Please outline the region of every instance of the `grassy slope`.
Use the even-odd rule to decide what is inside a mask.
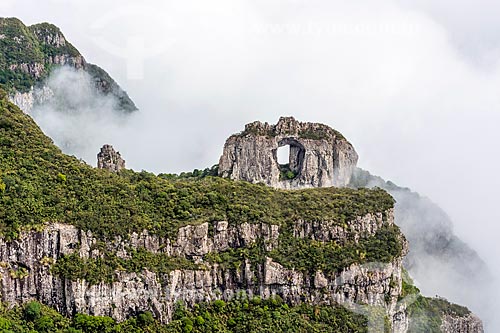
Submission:
[[[118,175],[90,167],[74,157],[64,155],[41,131],[31,118],[3,98],[0,102],[0,178],[4,188],[1,193],[0,230],[4,235],[14,236],[19,227],[58,221],[73,224],[85,230],[91,230],[102,237],[128,233],[145,229],[165,235],[176,231],[180,225],[208,221],[227,220],[231,223],[262,222],[281,224],[301,219],[312,220],[334,220],[341,224],[355,217],[372,212],[380,212],[393,207],[394,201],[384,190],[358,190],[327,188],[295,191],[280,191],[263,186],[211,177],[196,181],[163,179],[146,172],[126,171]]]

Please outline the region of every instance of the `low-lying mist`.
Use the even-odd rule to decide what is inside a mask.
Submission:
[[[53,71],[44,84],[45,88],[35,94],[51,93],[41,98],[42,102],[35,105],[31,114],[41,128],[65,153],[82,159],[92,166],[96,166],[96,156],[100,148],[105,144],[112,144],[118,150],[122,150],[128,168],[160,172],[187,171],[174,166],[181,164],[187,165],[199,159],[203,149],[208,148],[206,140],[200,137],[198,127],[189,126],[190,116],[186,112],[186,120],[166,119],[162,113],[140,112],[130,113],[120,109],[118,100],[112,94],[106,95],[98,92],[90,75],[83,71],[66,66]],[[210,166],[217,163],[218,156],[214,156]],[[207,127],[205,132],[208,136],[213,129]],[[207,121],[200,117],[196,117],[197,121]],[[164,169],[165,165],[171,165],[171,169]],[[193,151],[192,147],[198,148]]]
[[[64,67],[54,70],[45,83],[46,88],[42,92],[50,92],[43,102],[36,105],[31,112],[31,114],[43,131],[67,154],[76,156],[95,166],[98,148],[114,138],[119,133],[126,129],[129,123],[125,113],[119,109],[117,99],[110,95],[106,96],[98,92],[89,74],[81,70],[76,70],[70,67]]]
[[[428,198],[392,183],[388,182],[361,169],[356,169],[350,186],[357,187],[380,187],[388,191],[396,199],[395,214],[395,222],[401,229],[409,242],[409,252],[404,263],[415,283],[424,295],[446,297],[458,304],[466,305],[480,316],[485,323],[490,323],[494,322],[496,311],[497,294],[495,286],[495,279],[492,272],[476,251],[457,237],[454,233],[453,224],[448,215],[437,205]]]

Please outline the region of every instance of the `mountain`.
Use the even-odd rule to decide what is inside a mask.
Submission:
[[[488,316],[493,315],[487,311],[494,308],[493,300],[490,295],[490,291],[494,288],[494,279],[487,266],[476,252],[454,234],[452,221],[446,213],[437,205],[430,200],[410,190],[371,174],[367,171],[357,168],[354,173],[349,186],[355,188],[377,187],[382,188],[389,192],[396,200],[395,210],[397,223],[409,241],[410,247],[409,253],[405,259],[405,266],[426,292],[432,294],[449,295],[455,299],[477,309],[482,309]]]
[[[440,299],[424,298],[412,284],[402,265],[409,244],[394,222],[394,199],[383,189],[315,188],[290,191],[275,189],[264,185],[212,176],[186,178],[125,170],[114,172],[93,168],[72,157],[63,154],[41,131],[31,118],[8,100],[6,91],[0,92],[0,285],[2,303],[10,305],[0,313],[0,324],[3,329],[15,331],[31,329],[41,332],[118,332],[128,329],[138,332],[267,332],[271,331],[310,332],[482,332],[481,321],[465,308]]]
[[[10,99],[25,111],[29,113],[36,105],[45,103],[56,95],[52,87],[47,86],[46,81],[53,72],[59,68],[66,67],[86,73],[90,78],[97,93],[103,96],[111,96],[117,100],[117,109],[125,113],[129,113],[137,110],[136,106],[126,93],[119,86],[103,69],[87,62],[81,54],[65,37],[58,27],[48,23],[44,23],[26,26],[17,18],[0,18],[0,83],[9,93]]]
[[[0,144],[0,245],[1,300],[10,305],[0,316],[0,328],[19,332],[28,327],[41,332],[74,330],[84,332],[133,330],[144,331],[241,331],[262,332],[272,330],[338,332],[383,330],[397,332],[482,332],[482,322],[467,309],[440,298],[425,298],[413,284],[406,268],[426,294],[454,295],[454,299],[479,309],[487,300],[475,296],[492,288],[489,272],[477,254],[453,234],[451,221],[439,207],[417,194],[356,168],[357,153],[342,134],[322,124],[301,123],[290,117],[281,119],[276,126],[254,122],[228,140],[218,168],[181,175],[155,175],[124,170],[114,173],[93,169],[72,157],[66,156],[44,135],[30,117],[20,112],[7,98],[43,124],[39,115],[55,110],[58,120],[67,117],[81,129],[82,119],[74,114],[110,111],[125,115],[137,110],[131,99],[103,69],[88,63],[56,26],[46,23],[26,26],[16,18],[0,18],[0,81],[1,89]],[[58,137],[48,130],[60,147],[77,147],[95,134],[70,131],[71,136]],[[278,166],[274,150],[283,145],[290,145],[291,163]],[[351,189],[325,188],[348,185]],[[276,189],[247,183],[263,183]],[[289,193],[278,189],[300,189]]]

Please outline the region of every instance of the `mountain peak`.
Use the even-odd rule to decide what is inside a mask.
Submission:
[[[38,87],[43,87],[46,79],[56,68],[66,66],[87,72],[94,82],[96,91],[103,95],[110,95],[117,98],[120,109],[125,112],[137,111],[137,108],[126,92],[102,69],[95,65],[87,63],[82,54],[66,38],[59,27],[49,23],[41,23],[27,26],[17,18],[0,18],[0,83],[9,93],[18,106],[22,107],[24,111],[29,112],[31,107],[38,102],[32,90]]]

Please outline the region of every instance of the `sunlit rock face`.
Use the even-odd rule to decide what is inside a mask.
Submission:
[[[225,143],[224,151],[219,163],[219,175],[236,180],[243,180],[255,183],[262,183],[276,188],[291,189],[317,187],[343,187],[349,184],[352,173],[358,161],[358,156],[352,145],[338,132],[324,124],[299,122],[292,117],[282,117],[275,126],[267,123],[255,122],[246,125],[244,131],[229,138]],[[284,146],[290,146],[289,164],[279,164],[277,154],[278,148]]]

